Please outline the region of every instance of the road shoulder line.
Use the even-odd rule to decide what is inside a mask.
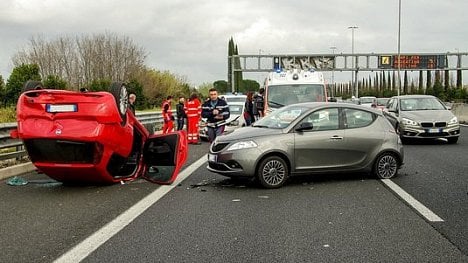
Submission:
[[[182,171],[171,185],[162,185],[158,188],[110,222],[82,241],[70,250],[54,261],[56,263],[80,262],[107,241],[128,225],[135,219],[173,189],[207,161],[207,156],[203,155],[202,157]]]
[[[412,207],[425,218],[429,221],[432,222],[443,222],[444,220],[437,215],[409,194],[396,184],[390,179],[381,179],[381,181],[408,204]]]

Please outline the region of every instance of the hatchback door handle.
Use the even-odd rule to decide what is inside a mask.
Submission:
[[[336,135],[329,138],[332,140],[341,140],[344,138],[342,136],[338,136]]]

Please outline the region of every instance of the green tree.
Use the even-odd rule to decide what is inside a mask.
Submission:
[[[217,89],[220,94],[226,93],[231,91],[230,88],[229,86],[228,88],[228,82],[227,82],[224,80],[218,80],[213,83],[213,87]]]
[[[67,82],[59,77],[60,76],[52,75],[48,75],[43,82],[44,87],[55,89],[66,89],[67,85]]]
[[[95,79],[97,80],[93,80],[89,85],[88,89],[91,91],[109,91],[109,88],[111,84],[111,81],[106,79]]]
[[[234,54],[234,41],[232,37],[231,37],[228,43],[228,78],[227,85],[229,89],[231,89],[233,81],[232,70],[233,63],[232,62],[233,58],[232,57]]]
[[[408,74],[406,70],[404,72],[404,77],[403,90],[403,94],[409,94],[408,89]]]
[[[149,108],[150,106],[148,99],[144,96],[143,89],[143,85],[138,82],[137,80],[133,79],[127,83],[127,87],[129,94],[133,92],[136,96],[135,107],[139,110],[143,110]]]
[[[204,98],[210,97],[209,96],[209,89],[213,88],[213,85],[210,83],[204,83],[200,85],[199,84],[198,91]]]
[[[1,102],[0,102],[3,107],[6,107],[7,102],[6,99],[6,89],[4,81],[2,75],[0,75],[0,94]]]
[[[418,94],[424,94],[423,76],[423,71],[421,71],[423,70],[419,71],[418,87]]]
[[[39,66],[36,64],[22,64],[22,65],[15,67],[12,72],[6,84],[5,91],[5,97],[4,97],[6,105],[13,105],[17,103],[18,98],[22,91],[22,88],[25,82],[29,80],[42,81],[39,72]]]
[[[443,85],[442,84],[440,75],[440,71],[436,71],[435,76],[435,82],[433,88],[433,95],[437,97],[442,100],[445,100],[446,98],[444,91]]]
[[[250,91],[254,92],[259,90],[260,86],[260,85],[257,81],[248,79],[244,80],[242,80],[241,89],[238,91],[245,94],[246,92]]]
[[[426,94],[428,94],[427,91],[427,89],[432,89],[432,75],[430,70],[427,70],[426,77]]]
[[[241,71],[236,71],[234,74],[234,78],[235,88],[237,92],[244,89],[243,85],[242,87],[243,81],[243,76]],[[236,58],[234,62],[234,65],[236,69],[241,69],[241,65],[240,60],[239,58]],[[238,55],[238,49],[237,45],[235,45],[234,54],[237,55]]]

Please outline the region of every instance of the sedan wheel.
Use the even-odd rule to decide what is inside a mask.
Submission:
[[[398,167],[398,161],[394,155],[390,153],[384,153],[378,157],[374,165],[374,174],[380,179],[388,179],[392,178],[397,175]]]
[[[288,175],[288,167],[283,159],[275,156],[271,156],[263,160],[260,165],[257,172],[257,176],[262,186],[266,188],[279,188],[284,184],[287,179]]]

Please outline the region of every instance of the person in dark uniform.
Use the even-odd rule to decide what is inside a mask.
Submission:
[[[225,120],[229,119],[230,113],[229,108],[225,100],[219,99],[217,90],[214,88],[209,89],[209,95],[210,99],[204,102],[202,106],[202,118],[207,118],[207,124],[209,141],[213,142],[217,136],[221,135],[224,131],[225,127]]]

